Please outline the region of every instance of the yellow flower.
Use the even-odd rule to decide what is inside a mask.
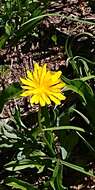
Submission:
[[[50,104],[52,100],[56,105],[59,105],[61,102],[61,100],[65,100],[65,96],[62,94],[61,90],[65,85],[65,83],[61,81],[60,77],[62,73],[61,72],[61,71],[56,72],[48,71],[47,72],[46,65],[45,63],[43,66],[39,66],[36,62],[36,64],[34,64],[34,71],[32,72],[28,70],[27,73],[27,77],[25,78],[20,78],[21,81],[23,85],[22,84],[22,88],[25,90],[21,95],[21,96],[26,97],[26,96],[30,96],[30,100],[31,106],[34,102],[36,104],[40,104],[41,106],[45,106],[46,104]]]

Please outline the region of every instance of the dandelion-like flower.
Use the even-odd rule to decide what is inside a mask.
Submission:
[[[57,105],[59,105],[61,102],[61,100],[65,100],[66,97],[62,93],[61,91],[62,89],[65,85],[65,83],[61,81],[60,77],[62,73],[61,71],[53,72],[46,69],[46,64],[43,65],[43,66],[39,66],[36,62],[36,64],[34,64],[34,72],[27,70],[27,77],[25,78],[20,78],[21,81],[23,85],[22,86],[23,90],[24,88],[24,92],[20,95],[24,97],[30,96],[30,101],[31,105],[36,104],[40,104],[41,106],[45,106],[47,104],[49,105],[51,102],[52,101]]]

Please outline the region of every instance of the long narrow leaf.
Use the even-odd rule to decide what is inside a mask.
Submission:
[[[73,126],[60,126],[58,127],[54,127],[43,129],[43,131],[49,131],[62,130],[74,130],[84,132],[86,131],[82,128]]]
[[[71,109],[80,115],[85,121],[89,126],[90,122],[88,118],[82,113],[74,108],[71,108]]]
[[[36,190],[36,189],[33,185],[21,180],[11,177],[10,177],[8,178],[7,179],[6,184],[9,186],[13,187],[11,188],[14,189],[27,190]]]
[[[83,141],[90,150],[94,152],[95,155],[95,150],[91,145],[80,133],[76,131],[76,132],[78,135]]]
[[[33,18],[29,20],[22,25],[24,25],[31,22],[32,21],[37,20],[37,19],[46,17],[51,16],[58,16],[64,19],[70,20],[81,23],[91,25],[93,25],[91,24],[95,25],[94,19],[91,20],[93,21],[91,21],[87,19],[82,19],[73,17],[73,18],[70,16],[65,16],[64,14],[54,13],[47,13],[49,14],[44,14]]]
[[[74,164],[72,164],[68,162],[60,160],[60,163],[68,167],[80,172],[87,175],[95,177],[92,171],[87,171],[89,172],[85,171],[86,170],[82,167],[78,166]]]

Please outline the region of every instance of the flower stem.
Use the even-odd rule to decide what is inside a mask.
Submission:
[[[45,135],[42,129],[41,118],[41,107],[39,107],[38,116],[38,120],[39,128],[43,136],[43,139],[49,150],[52,154],[53,157],[55,157],[55,153],[52,147],[49,143],[45,136]]]

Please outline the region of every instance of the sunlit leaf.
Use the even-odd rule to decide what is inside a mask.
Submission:
[[[17,171],[22,170],[28,168],[32,168],[30,169],[34,168],[37,168],[38,169],[38,173],[41,173],[43,171],[44,167],[45,166],[36,161],[33,161],[28,159],[24,159],[20,161],[15,162],[17,161],[12,161],[9,163],[5,165],[6,170],[11,171]]]
[[[82,167],[78,166],[74,164],[72,164],[68,162],[60,160],[61,164],[62,164],[68,167],[80,172],[89,176],[91,176],[95,177],[92,171],[87,171]]]
[[[13,188],[11,189],[15,189],[26,190],[36,190],[36,189],[33,185],[21,180],[11,177],[9,177],[8,179],[7,177],[6,184],[7,185],[11,187]]]
[[[50,181],[50,184],[53,189],[56,190],[54,183],[55,183],[56,178],[58,174],[59,165],[59,161],[58,160],[54,169],[53,174]]]
[[[49,131],[62,130],[74,130],[78,131],[85,132],[85,130],[79,127],[71,126],[61,126],[57,127],[54,127],[43,129],[43,131]]]
[[[71,91],[75,92],[81,96],[86,103],[87,103],[89,96],[93,96],[94,95],[92,89],[88,84],[88,83],[85,82],[80,79],[77,79],[69,80],[64,77],[63,76],[63,80],[66,81],[67,81],[67,85],[65,86],[67,86],[67,90],[73,90]]]
[[[0,94],[0,112],[1,112],[5,103],[9,100],[18,96],[18,94],[19,96],[21,92],[21,88],[19,83],[14,83],[12,84],[8,87],[3,90]]]

